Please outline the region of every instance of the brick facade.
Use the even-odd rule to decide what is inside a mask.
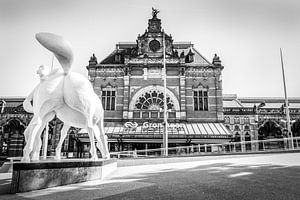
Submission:
[[[101,97],[103,88],[111,88],[116,91],[116,95],[115,110],[105,110],[105,122],[117,122],[134,121],[141,122],[150,119],[151,115],[148,117],[136,114],[138,112],[150,112],[149,109],[137,108],[135,105],[144,93],[154,90],[159,92],[163,92],[163,34],[165,38],[167,77],[167,97],[178,107],[173,107],[170,112],[173,112],[173,116],[168,117],[170,121],[181,122],[223,122],[222,93],[222,84],[221,77],[223,67],[219,58],[215,55],[212,63],[203,57],[193,46],[190,42],[173,42],[172,36],[163,32],[161,28],[161,20],[153,16],[148,23],[148,28],[143,35],[138,35],[136,43],[120,43],[116,45],[116,49],[107,57],[98,63],[95,55],[92,56],[87,67],[88,71],[88,75],[96,93]],[[195,111],[194,104],[194,90],[203,90],[208,92],[208,110]],[[158,108],[163,109],[160,105]],[[151,112],[155,110],[151,109]]]

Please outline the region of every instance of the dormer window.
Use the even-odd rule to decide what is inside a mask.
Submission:
[[[116,62],[120,63],[121,61],[121,54],[116,54],[115,57],[115,62]]]
[[[194,55],[195,55],[192,51],[191,49],[190,49],[186,57],[186,62],[189,63],[194,62]]]
[[[188,55],[188,61],[189,63],[194,61],[194,55],[190,55],[192,54]]]

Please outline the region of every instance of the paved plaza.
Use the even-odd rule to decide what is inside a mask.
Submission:
[[[36,191],[12,195],[3,193],[8,190],[10,174],[0,174],[1,179],[0,188],[2,194],[0,200],[11,199],[70,199],[74,200],[79,199],[172,199],[268,199],[300,199],[300,192],[299,188],[300,178],[300,153],[282,153],[280,154],[267,154],[199,157],[174,159],[177,161],[172,163],[172,159],[164,159],[167,163],[163,163],[163,159],[152,159],[153,163],[159,163],[161,164],[119,167],[115,172],[105,179],[101,181],[94,181],[52,188]]]

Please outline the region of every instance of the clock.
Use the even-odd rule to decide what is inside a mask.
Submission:
[[[155,40],[152,40],[149,44],[149,48],[150,46],[151,51],[155,52],[160,49],[160,42],[154,39]]]

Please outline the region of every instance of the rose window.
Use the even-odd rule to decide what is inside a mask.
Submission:
[[[164,96],[163,92],[157,91],[149,91],[145,93],[138,98],[137,99],[135,106],[135,109],[144,110],[159,110],[164,109]],[[167,108],[170,109],[174,109],[174,105],[171,99],[167,95]]]

